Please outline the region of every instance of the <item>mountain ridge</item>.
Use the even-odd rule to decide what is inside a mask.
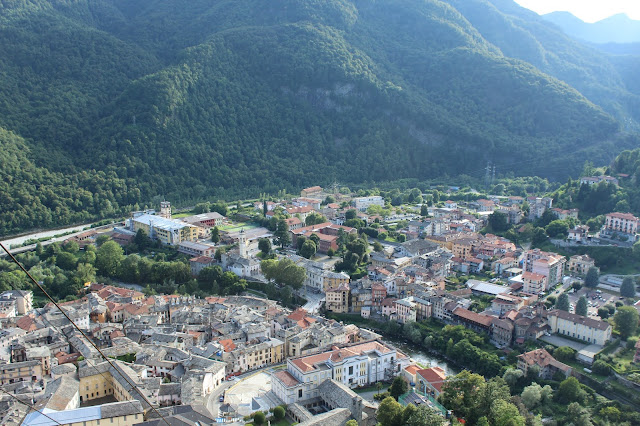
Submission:
[[[627,14],[621,13],[613,15],[593,23],[587,23],[569,12],[563,11],[556,11],[541,16],[546,20],[553,23],[558,26],[571,36],[593,43],[601,44],[612,43],[635,43],[640,42],[640,21],[631,19]]]
[[[23,142],[31,174],[53,173],[51,180],[77,179],[80,191],[90,187],[81,177],[96,172],[108,180],[96,188],[98,202],[77,202],[63,184],[57,202],[41,203],[65,224],[90,204],[89,217],[102,217],[134,208],[161,194],[179,205],[213,197],[229,199],[338,180],[348,184],[404,178],[426,179],[474,172],[489,160],[499,165],[503,173],[532,174],[561,178],[579,171],[585,159],[610,162],[618,151],[638,145],[637,138],[620,131],[634,128],[640,119],[639,89],[632,79],[635,59],[614,58],[570,39],[554,27],[507,0],[440,1],[286,0],[237,2],[193,0],[186,9],[180,0],[133,3],[120,0],[33,0],[0,10],[0,60],[4,65],[0,80],[0,125]],[[37,219],[22,212],[0,229],[0,234],[33,226]],[[502,39],[492,26],[511,35]],[[585,87],[575,87],[587,75]]]

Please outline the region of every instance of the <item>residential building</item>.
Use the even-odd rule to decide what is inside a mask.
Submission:
[[[207,212],[209,213],[204,213],[186,217],[179,220],[189,224],[207,229],[222,226],[226,218],[218,212]]]
[[[213,257],[215,253],[216,247],[212,244],[207,244],[198,242],[188,241],[183,241],[178,244],[178,252],[192,256],[202,256]]]
[[[311,186],[313,187],[306,188],[302,190],[301,191],[301,197],[304,197],[317,196],[323,192],[323,188],[319,186]]]
[[[558,372],[565,378],[571,374],[572,368],[565,364],[558,361],[554,358],[544,349],[537,349],[518,356],[517,366],[524,374],[526,376],[529,368],[536,365],[539,369],[539,377],[550,381]]]
[[[555,253],[545,252],[538,249],[527,250],[523,255],[523,263],[522,267],[524,271],[530,272],[543,275],[547,278],[545,291],[547,290],[561,281],[566,261],[565,257]]]
[[[567,240],[572,241],[578,243],[583,243],[587,242],[589,238],[588,233],[589,231],[589,227],[585,225],[578,225],[574,228],[569,230]]]
[[[383,197],[379,196],[370,196],[368,197],[357,197],[352,199],[352,204],[357,210],[362,211],[367,211],[368,207],[374,205],[384,207],[384,201]]]
[[[580,185],[586,185],[590,186],[595,185],[601,182],[612,184],[617,186],[619,184],[618,179],[610,176],[602,175],[601,176],[583,177],[580,178]]]
[[[327,253],[330,248],[337,250],[338,248],[338,238],[340,230],[347,234],[356,234],[357,230],[353,228],[334,224],[330,222],[323,223],[304,227],[294,230],[290,230],[292,238],[292,244],[295,248],[299,236],[303,236],[308,239],[311,235],[315,234],[319,237],[318,252],[323,253]]]
[[[553,310],[547,313],[547,320],[552,332],[564,335],[591,343],[603,346],[611,339],[612,331],[611,325],[607,322],[602,321],[560,310]]]
[[[41,361],[33,359],[28,361],[16,362],[5,364],[0,364],[0,384],[3,385],[24,381],[31,382],[35,382],[41,380],[44,375]]]
[[[416,305],[409,297],[404,299],[395,300],[394,304],[395,312],[396,310],[395,317],[397,322],[403,324],[417,321]]]
[[[214,265],[218,262],[213,257],[205,256],[199,256],[192,258],[188,261],[190,262],[191,274],[195,276],[199,275],[202,270],[203,269]]]
[[[585,276],[590,268],[595,266],[595,262],[592,258],[585,254],[586,255],[577,255],[571,256],[567,265],[567,270],[572,273],[578,275]]]
[[[343,284],[339,286],[339,287],[327,290],[325,294],[325,301],[326,309],[333,312],[340,313],[345,313],[349,312],[350,288],[348,284]]]
[[[0,294],[0,301],[4,301],[11,300],[15,301],[16,311],[18,315],[25,315],[33,309],[33,294],[31,291],[19,290],[9,290]]]
[[[446,373],[442,368],[438,366],[419,370],[416,373],[416,388],[421,392],[431,396],[435,399],[440,395],[443,386],[447,378]]]
[[[635,236],[638,231],[638,227],[639,219],[630,213],[609,213],[605,215],[605,222],[603,228],[603,233],[610,235],[614,233],[618,233]]]
[[[495,346],[500,347],[508,347],[512,344],[515,326],[514,326],[513,322],[508,319],[493,318],[491,326],[491,341]]]
[[[547,277],[544,275],[526,271],[522,273],[523,288],[523,292],[537,295],[544,292],[547,287]]]
[[[299,218],[297,217],[293,217],[285,219],[285,223],[287,224],[289,230],[291,231],[296,230],[303,227],[304,225],[303,221]]]
[[[131,229],[134,233],[141,229],[153,240],[157,240],[164,244],[176,246],[183,241],[196,241],[198,237],[198,227],[176,220],[169,219],[154,215],[148,214],[143,215],[130,219]]]
[[[557,219],[561,220],[565,220],[569,218],[578,219],[579,210],[577,209],[571,209],[567,210],[558,208],[552,208],[551,211],[555,216]]]

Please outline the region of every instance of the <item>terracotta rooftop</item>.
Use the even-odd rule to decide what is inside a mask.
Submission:
[[[283,370],[274,373],[274,376],[280,380],[284,385],[288,387],[292,387],[298,385],[299,381],[292,375],[287,371]]]
[[[442,368],[438,367],[431,367],[433,368],[424,369],[417,371],[417,374],[424,378],[428,382],[440,393],[446,377],[446,373]]]

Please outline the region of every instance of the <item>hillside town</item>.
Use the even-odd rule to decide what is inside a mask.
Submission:
[[[342,425],[353,419],[360,425],[376,425],[379,402],[354,391],[401,380],[406,383],[402,404],[426,405],[448,420],[453,413],[437,401],[448,375],[440,366],[422,365],[380,332],[359,324],[395,323],[405,326],[430,322],[472,331],[506,354],[535,342],[540,348],[517,352],[517,369],[545,380],[565,379],[589,369],[614,337],[613,327],[599,308],[618,303],[621,282],[598,280],[590,288],[588,275],[599,271],[593,258],[580,254],[566,257],[558,253],[524,246],[487,231],[496,217],[515,227],[550,214],[556,219],[578,218],[578,211],[554,208],[550,197],[494,197],[467,202],[449,200],[408,209],[390,209],[388,201],[379,195],[352,196],[314,186],[287,200],[254,202],[231,218],[214,211],[175,217],[169,202],[163,200],[159,210],[134,211],[126,221],[104,233],[93,229],[67,238],[83,250],[103,236],[126,248],[141,234],[184,255],[194,278],[216,267],[254,283],[272,283],[264,263],[286,259],[304,271],[304,279],[295,292],[306,304],[292,308],[248,290],[239,295],[150,294],[141,288],[87,282],[79,298],[59,303],[64,313],[48,302],[36,308],[32,291],[10,290],[0,294],[0,382],[9,394],[0,397],[2,424],[44,425],[73,423],[69,419],[84,419],[91,424],[159,424],[161,417],[185,424],[243,422],[259,411],[269,413],[281,405],[289,421],[303,425],[328,424]],[[566,244],[604,244],[637,240],[639,219],[627,213],[610,212],[597,233],[577,223],[562,240]],[[576,364],[557,361],[544,345],[574,348]],[[583,178],[585,186],[613,180],[607,176]],[[38,411],[30,410],[18,400],[29,401]],[[570,300],[567,307],[556,303],[564,296]],[[356,255],[351,267],[345,266],[352,255]],[[359,255],[357,245],[363,240],[364,247]],[[586,310],[577,307],[586,298]]]

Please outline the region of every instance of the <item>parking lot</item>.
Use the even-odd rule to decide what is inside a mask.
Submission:
[[[569,297],[570,305],[570,312],[575,313],[575,306],[579,298],[584,295],[587,299],[588,303],[588,316],[593,317],[597,317],[597,310],[608,303],[613,305],[618,298],[618,296],[597,290],[587,288],[583,288],[574,293],[570,293],[570,290],[566,290]]]

